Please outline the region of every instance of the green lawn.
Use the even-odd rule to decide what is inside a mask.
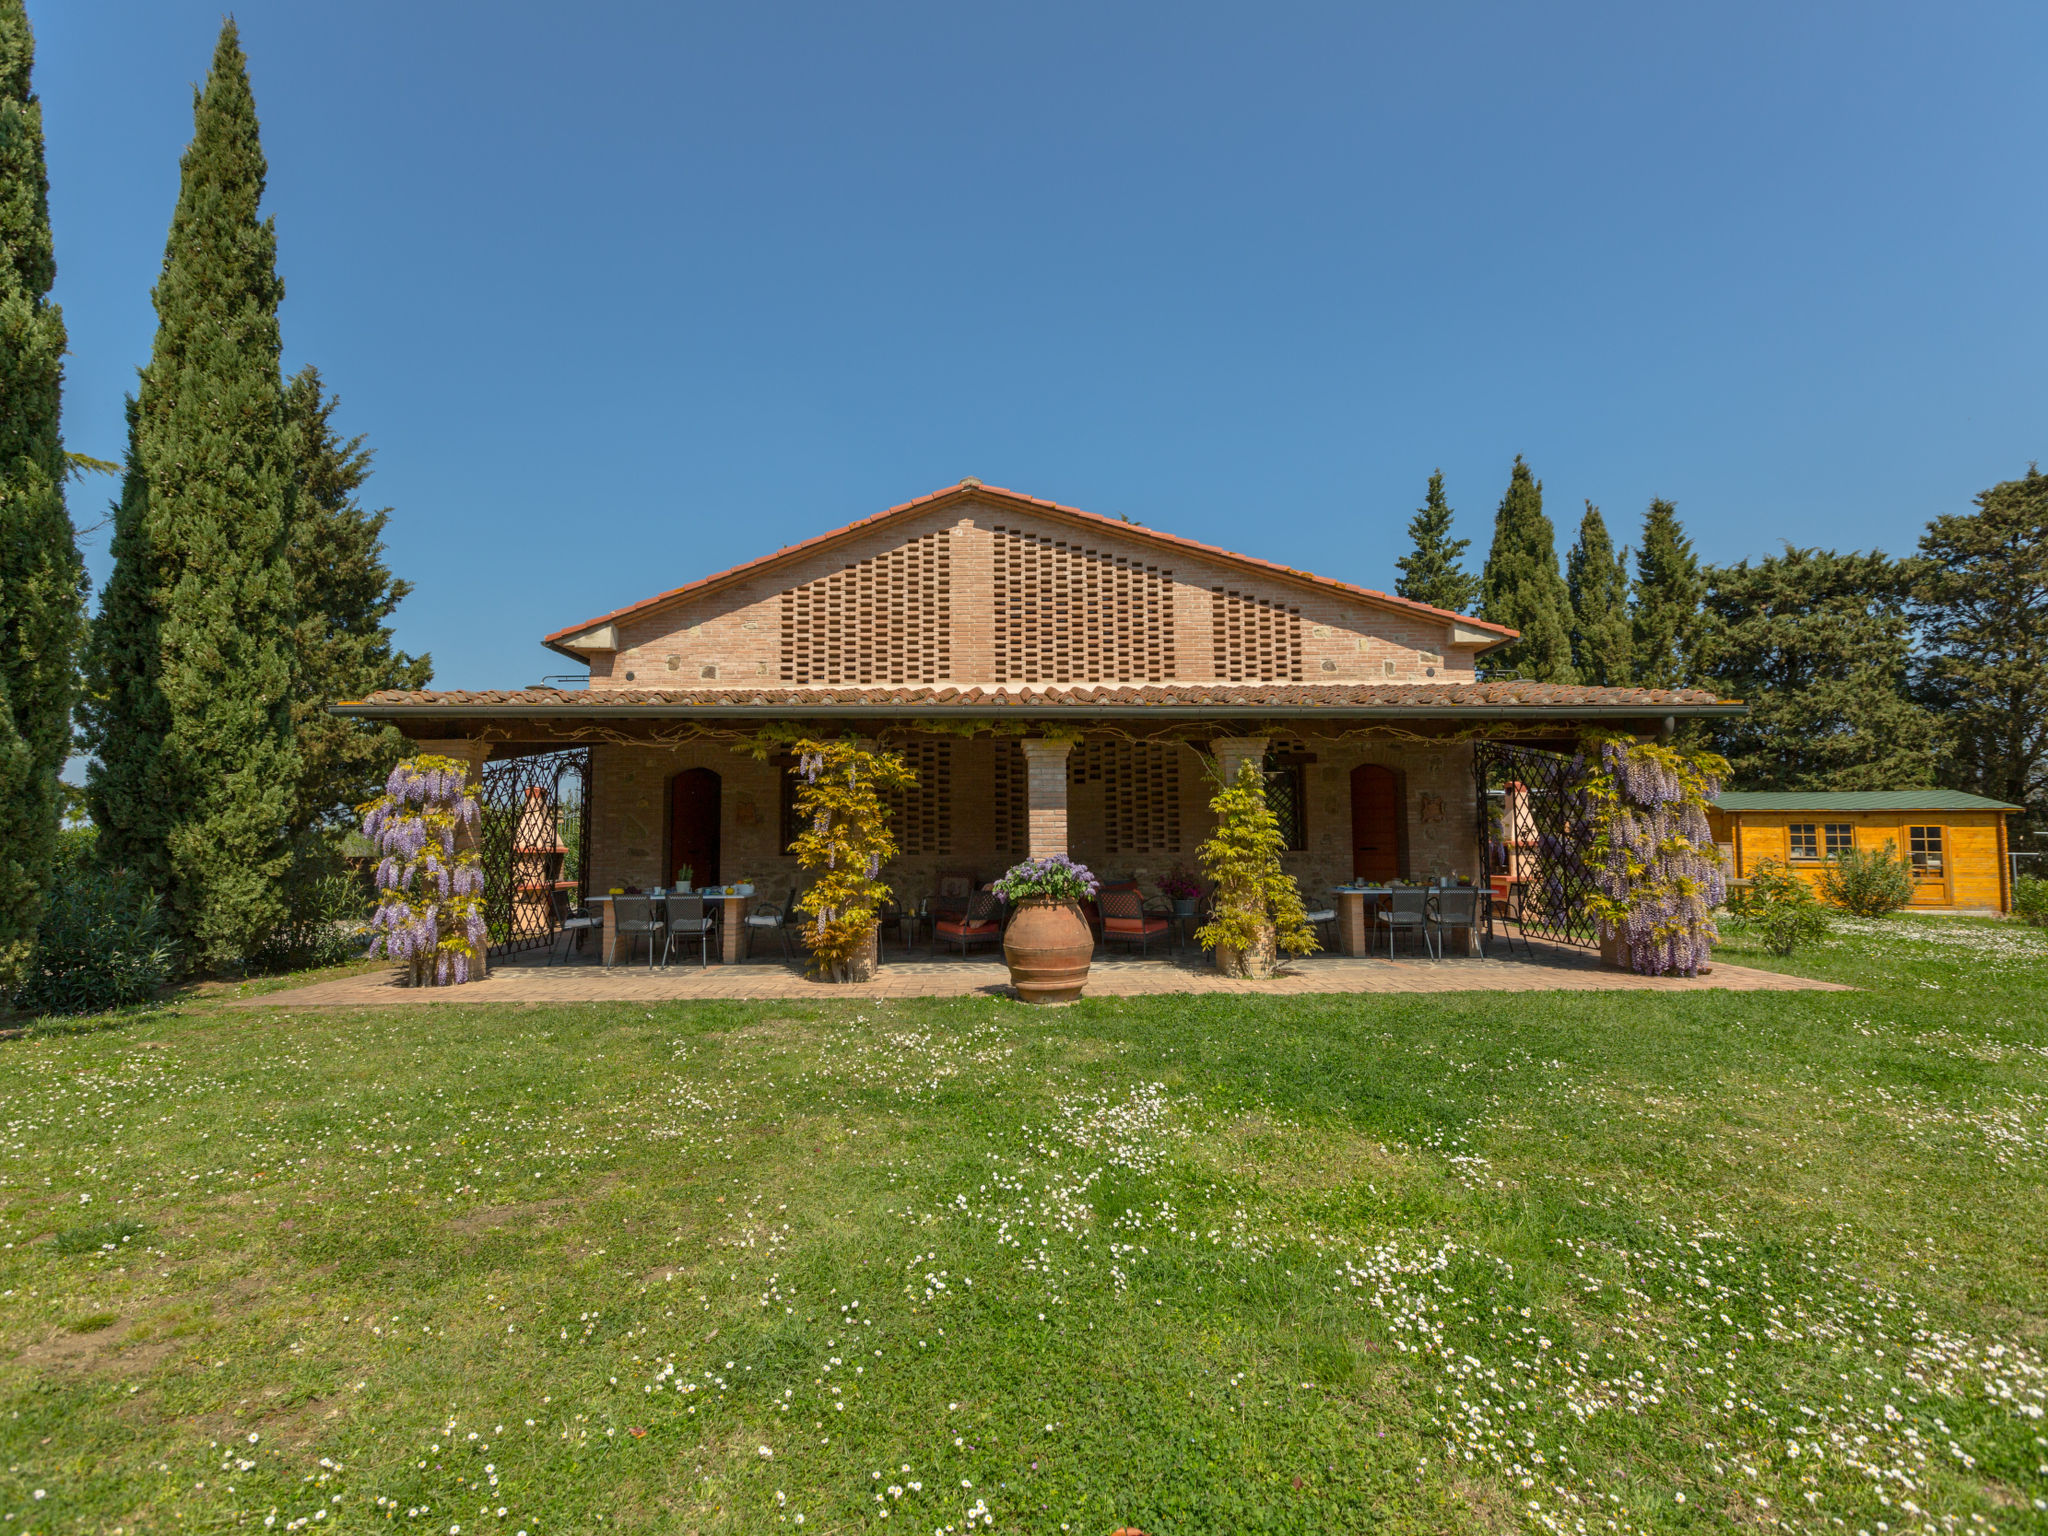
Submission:
[[[888,1006],[469,1007],[295,1013],[286,990],[255,1011],[201,998],[103,1028],[0,1043],[1,1533],[242,1529],[453,1532],[993,1531],[1722,1530],[1737,1526],[1857,1533],[2048,1530],[2048,1021],[2041,1006],[2045,935],[1983,922],[1895,921],[1787,963],[1863,987],[1841,994],[1581,994],[1104,1000],[1045,1014],[982,998]]]

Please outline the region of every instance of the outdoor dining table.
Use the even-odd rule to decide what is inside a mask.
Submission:
[[[648,892],[643,893],[666,915],[666,903],[670,895],[698,895],[706,904],[706,910],[718,917],[719,946],[716,958],[725,963],[737,963],[741,960],[745,934],[746,904],[755,899],[752,891],[744,895],[703,892]],[[589,897],[590,904],[601,908],[603,925],[600,955],[605,966],[617,963],[619,957],[612,896],[608,894]]]
[[[1390,884],[1367,884],[1334,886],[1331,893],[1337,898],[1340,951],[1347,956],[1365,956],[1371,954],[1373,934],[1378,926],[1375,915],[1381,900],[1390,897],[1395,887]],[[1490,922],[1491,892],[1483,886],[1478,888],[1481,919]],[[1472,929],[1453,929],[1462,953],[1470,953]],[[1432,892],[1442,888],[1430,886],[1421,888]]]

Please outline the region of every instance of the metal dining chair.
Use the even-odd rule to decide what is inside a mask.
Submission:
[[[634,943],[643,936],[648,941],[649,969],[654,969],[656,941],[663,936],[663,923],[655,916],[655,900],[646,894],[625,894],[612,897],[615,934],[627,942],[627,959],[630,963]]]
[[[668,898],[668,914],[662,964],[667,965],[671,948],[679,941],[685,943],[696,942],[700,949],[700,967],[708,965],[708,950],[717,926],[715,919],[706,913],[704,899],[698,895],[680,895]]]
[[[550,944],[549,966],[558,963],[558,948],[564,955],[572,944],[579,952],[589,931],[602,928],[602,917],[575,903],[571,891],[558,889],[552,893],[555,912],[556,939]]]
[[[785,960],[795,959],[792,931],[793,909],[798,893],[793,889],[782,906],[778,907],[772,902],[759,902],[745,920],[748,937],[747,958],[751,959],[752,941],[760,935],[771,932],[780,936]]]
[[[1376,911],[1376,922],[1384,927],[1387,934],[1389,960],[1394,957],[1395,931],[1403,929],[1414,932],[1427,952],[1429,940],[1427,929],[1427,904],[1430,892],[1419,887],[1394,887],[1389,894],[1389,905]]]
[[[1437,959],[1443,958],[1445,930],[1462,928],[1469,933],[1471,943],[1482,959],[1485,954],[1481,930],[1480,906],[1481,892],[1474,887],[1447,887],[1439,888],[1429,899],[1427,914],[1429,925],[1425,933],[1434,938]]]
[[[1336,928],[1338,912],[1334,906],[1306,910],[1304,915],[1307,921],[1316,932],[1323,951],[1327,953],[1335,950],[1337,946]]]

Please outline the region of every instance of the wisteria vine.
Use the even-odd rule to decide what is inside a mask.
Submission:
[[[1615,936],[1630,968],[1644,975],[1696,974],[1708,961],[1718,934],[1712,913],[1726,895],[1726,875],[1710,831],[1707,808],[1729,766],[1722,757],[1614,736],[1596,739],[1576,786],[1588,809],[1591,837],[1585,860],[1594,884],[1587,903],[1605,931]]]
[[[822,742],[808,739],[798,742],[796,811],[806,828],[790,847],[811,880],[795,909],[810,920],[801,931],[816,970],[839,980],[856,976],[872,952],[878,910],[892,892],[879,874],[897,852],[883,795],[914,786],[916,774],[894,753],[871,750],[851,741]]]
[[[396,764],[387,780],[385,795],[364,807],[363,832],[380,855],[375,874],[380,896],[370,922],[376,935],[369,951],[406,965],[413,986],[452,985],[469,981],[484,947],[483,876],[473,834],[480,820],[475,790],[461,761],[443,756],[423,755]]]

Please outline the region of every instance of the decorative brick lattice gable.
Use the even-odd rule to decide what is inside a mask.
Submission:
[[[952,621],[950,529],[938,529],[780,593],[781,650],[780,677],[785,684],[933,683],[949,677]]]

